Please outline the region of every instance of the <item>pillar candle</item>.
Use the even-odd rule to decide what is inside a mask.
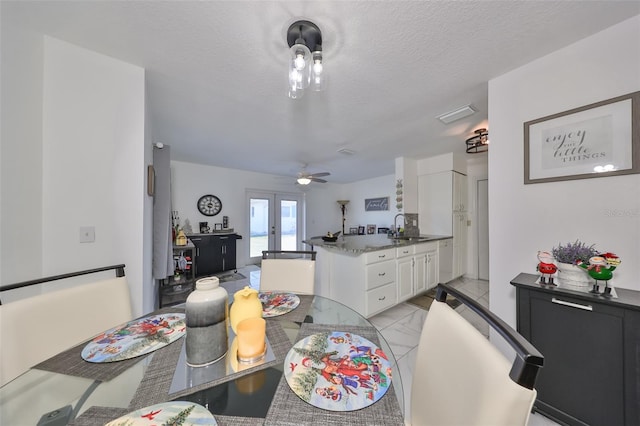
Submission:
[[[251,360],[253,361],[257,361],[262,358],[265,352],[265,347],[266,321],[262,318],[249,318],[237,323],[238,360],[246,362]]]

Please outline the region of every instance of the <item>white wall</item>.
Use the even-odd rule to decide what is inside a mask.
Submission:
[[[277,191],[291,193],[304,193],[294,183],[294,177],[279,176],[177,161],[171,161],[172,183],[172,210],[178,210],[181,227],[188,218],[194,232],[198,232],[198,222],[207,221],[212,230],[214,223],[221,223],[223,216],[229,216],[229,227],[244,238],[237,241],[237,267],[244,266],[248,259],[249,248],[248,211],[246,196],[247,190]],[[200,197],[207,194],[214,194],[221,200],[222,209],[218,215],[211,217],[200,214],[197,208],[197,202]],[[170,141],[163,142],[170,145]]]
[[[42,276],[42,94],[43,36],[15,27],[3,14],[1,29],[1,106],[0,171],[1,190],[0,205],[0,283],[9,284]]]
[[[237,266],[244,266],[248,259],[248,230],[246,196],[246,190],[297,192],[305,195],[306,236],[311,237],[341,230],[342,226],[340,209],[337,200],[348,199],[345,228],[348,233],[349,227],[365,226],[370,223],[379,226],[391,226],[396,210],[392,207],[395,196],[395,184],[394,175],[390,175],[361,181],[349,184],[311,184],[302,191],[300,186],[293,185],[293,178],[176,161],[172,161],[172,199],[173,209],[179,212],[181,226],[188,218],[195,233],[199,221],[208,221],[210,226],[214,223],[221,222],[224,215],[229,216],[230,227],[244,238],[238,242]],[[204,194],[212,194],[219,197],[223,205],[222,211],[216,217],[206,217],[198,212],[196,202]],[[389,196],[391,205],[389,211],[369,212],[364,211],[364,199]]]
[[[489,82],[489,121],[491,125],[491,146],[489,154],[490,292],[490,308],[511,325],[515,326],[515,289],[508,282],[521,272],[535,273],[536,251],[549,250],[558,243],[579,239],[596,245],[597,249],[612,251],[620,256],[622,263],[614,274],[613,285],[640,291],[638,268],[640,258],[640,175],[632,175],[527,185],[523,185],[523,123],[527,121],[606,99],[640,90],[640,15],[510,72]],[[623,212],[619,216],[610,212]]]
[[[24,240],[29,243],[28,250],[21,251],[19,260],[2,255],[3,284],[28,279],[121,263],[125,263],[135,314],[143,314],[144,293],[152,290],[151,282],[145,280],[143,272],[143,254],[145,190],[144,143],[144,70],[140,68],[46,36],[34,34],[33,38],[12,40],[20,54],[33,59],[6,63],[4,48],[2,62],[8,69],[8,80],[3,79],[3,105],[15,96],[6,97],[4,87],[17,87],[16,98],[25,93],[29,102],[28,107],[15,112],[15,121],[3,114],[3,125],[9,125],[11,132],[3,138],[3,175],[7,163],[18,172],[11,176],[12,185],[3,194],[3,216],[7,220],[1,237],[4,249],[10,244],[18,249]],[[79,229],[83,226],[95,226],[95,243],[79,243]],[[35,210],[24,211],[22,205],[5,205],[6,200],[20,197],[31,198]],[[12,235],[4,230],[20,227],[19,238],[9,239]],[[23,145],[22,135],[29,136],[28,145],[23,151],[15,147]],[[30,227],[20,216],[29,215]],[[29,83],[42,87],[40,91],[29,87]],[[29,130],[30,126],[40,129],[40,133]],[[33,174],[39,182],[32,182]]]
[[[398,213],[395,207],[395,175],[387,175],[379,177],[360,181],[349,184],[345,184],[342,189],[344,198],[350,200],[347,209],[345,225],[345,232],[348,233],[350,227],[365,226],[366,233],[366,225],[371,224],[381,227],[390,227],[393,223],[394,216]],[[365,204],[364,200],[368,198],[378,198],[381,197],[389,197],[389,210],[385,211],[365,211]],[[334,203],[337,207],[336,199]],[[398,224],[402,221],[398,219]]]

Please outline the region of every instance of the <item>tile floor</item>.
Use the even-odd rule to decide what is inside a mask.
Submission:
[[[428,311],[407,303],[402,303],[368,319],[378,329],[389,345],[396,358],[402,382],[405,415],[410,412],[410,394],[412,382],[412,372],[415,362],[420,333]],[[461,278],[449,283],[461,291],[471,296],[485,307],[489,306],[489,281]],[[477,328],[484,335],[488,337],[489,333],[489,326],[477,317],[475,313],[464,306],[460,306],[456,310]],[[259,289],[260,269],[253,264],[237,270],[247,277],[251,287]],[[533,413],[530,418],[528,426],[553,426],[558,424],[539,414]],[[223,285],[230,295],[248,284],[246,279],[233,282],[228,282]]]

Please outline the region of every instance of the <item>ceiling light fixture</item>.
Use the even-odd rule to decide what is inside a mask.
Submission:
[[[486,128],[482,128],[475,130],[474,134],[476,135],[466,140],[466,152],[475,154],[476,153],[480,153],[487,152],[489,143],[488,132]]]
[[[303,20],[292,23],[287,32],[287,41],[289,48],[288,78],[289,84],[289,97],[293,99],[297,99],[303,96],[304,90],[311,86],[311,90],[318,91],[323,90],[326,84],[326,72],[324,69],[322,49],[322,37],[321,32],[315,24],[309,21]]]
[[[311,183],[311,179],[307,177],[300,177],[297,179],[297,183],[301,185],[307,185]]]

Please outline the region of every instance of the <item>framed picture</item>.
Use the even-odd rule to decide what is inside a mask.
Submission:
[[[358,232],[358,228],[356,227],[351,227],[349,230],[349,234],[357,234]]]
[[[215,223],[214,225],[214,229],[215,231],[219,231],[223,230],[223,224],[221,223]]]
[[[367,234],[375,234],[376,230],[376,225],[370,224],[368,225],[367,226]]]
[[[364,235],[365,233],[365,227],[363,226],[358,226],[358,235]]]
[[[640,173],[640,91],[566,111],[524,123],[524,183],[528,184],[609,176],[627,174]]]
[[[389,210],[389,197],[380,197],[376,198],[364,199],[365,205],[365,211],[384,211]]]

